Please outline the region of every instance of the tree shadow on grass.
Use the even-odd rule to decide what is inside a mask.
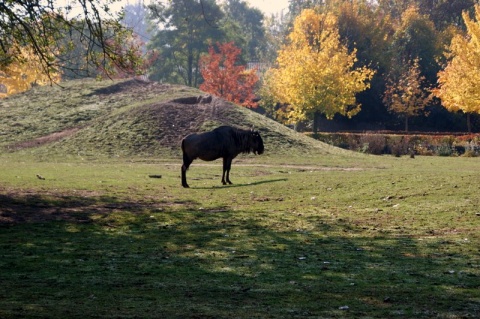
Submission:
[[[0,225],[5,224],[15,224],[22,223],[60,221],[84,223],[92,222],[92,218],[105,217],[114,212],[127,212],[140,214],[152,210],[161,211],[173,205],[186,207],[198,205],[193,201],[170,202],[153,202],[123,201],[111,196],[103,196],[95,197],[64,195],[53,195],[21,194],[19,195],[0,195]]]
[[[247,212],[233,211],[225,207],[211,208],[208,213],[197,210],[195,202],[182,202],[175,210],[166,203],[140,203],[119,201],[109,197],[72,197],[58,198],[1,196],[0,211],[21,214],[51,215],[51,210],[56,207],[65,214],[82,214],[90,218],[87,224],[80,218],[44,218],[40,224],[37,218],[27,218],[7,227],[0,226],[0,318],[43,318],[118,317],[167,318],[302,318],[310,317],[437,318],[475,317],[480,309],[480,276],[478,256],[457,241],[433,240],[427,243],[414,238],[379,233],[368,237],[364,230],[345,221],[329,219],[321,214],[298,216],[293,221],[289,216],[265,212],[253,215]],[[110,218],[108,222],[94,218],[99,212],[93,208],[100,208]],[[295,223],[308,226],[300,229]]]

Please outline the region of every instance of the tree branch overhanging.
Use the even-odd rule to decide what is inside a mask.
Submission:
[[[30,47],[38,58],[44,71],[48,75],[61,69],[76,73],[80,71],[83,75],[89,75],[108,60],[120,68],[125,64],[112,47],[111,39],[116,33],[120,34],[125,31],[121,25],[119,19],[108,13],[108,5],[117,0],[108,0],[104,6],[100,7],[100,3],[88,0],[73,0],[70,6],[57,6],[55,0],[38,1],[16,0],[18,1],[0,1],[0,68],[6,67],[16,59],[15,53],[16,47]],[[84,62],[83,67],[78,67],[73,64],[69,65],[65,57],[69,51],[78,50],[79,46],[83,48],[82,58]],[[75,18],[68,18],[74,7],[80,8],[80,12]]]

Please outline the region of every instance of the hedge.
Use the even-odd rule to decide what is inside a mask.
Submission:
[[[470,156],[472,157],[480,155],[480,134],[434,133],[404,134],[379,132],[345,133],[304,133],[307,135],[329,144],[346,149],[377,155],[390,154],[397,156],[408,155],[412,156],[416,155],[443,156]]]

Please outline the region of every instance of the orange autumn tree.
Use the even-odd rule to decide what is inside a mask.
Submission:
[[[254,108],[258,105],[254,100],[255,96],[254,91],[255,85],[258,81],[258,77],[255,69],[247,71],[245,66],[235,64],[239,55],[242,51],[232,43],[232,42],[221,44],[217,43],[218,52],[210,45],[208,55],[203,56],[200,60],[200,69],[204,82],[200,85],[200,89],[211,94],[221,97],[229,101],[248,107]]]

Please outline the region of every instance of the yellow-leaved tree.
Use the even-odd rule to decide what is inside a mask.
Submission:
[[[431,95],[428,89],[426,89],[424,84],[425,78],[420,72],[419,59],[417,58],[410,63],[408,68],[400,75],[398,79],[390,79],[386,86],[386,89],[383,97],[383,101],[388,107],[390,111],[398,114],[404,118],[405,127],[405,131],[408,132],[409,118],[416,116],[422,113],[431,100]]]
[[[453,37],[446,56],[449,60],[445,69],[438,73],[438,79],[439,87],[433,90],[433,94],[437,97],[441,99],[442,105],[448,110],[452,112],[462,111],[467,114],[467,121],[468,131],[471,132],[470,114],[475,113],[480,113],[480,5],[475,5],[475,16],[473,20],[466,11],[462,14],[467,30],[467,34],[463,35],[459,34]]]
[[[347,47],[340,42],[336,16],[330,13],[320,14],[311,9],[305,9],[295,20],[293,29],[288,38],[289,42],[278,52],[276,67],[269,70],[267,76],[269,80],[270,91],[279,102],[288,105],[283,114],[292,124],[313,116],[314,120],[314,131],[317,131],[316,117],[322,114],[331,119],[336,113],[350,117],[359,112],[361,105],[357,103],[355,95],[369,87],[369,80],[373,77],[374,71],[366,67],[355,68],[356,56],[356,49],[349,53]]]
[[[16,57],[14,61],[4,67],[0,68],[0,98],[10,95],[26,91],[31,88],[32,85],[43,85],[60,80],[60,73],[56,71],[51,70],[47,73],[44,69],[44,66],[41,62],[39,56],[35,54],[31,47],[16,45],[10,49],[15,56]]]

